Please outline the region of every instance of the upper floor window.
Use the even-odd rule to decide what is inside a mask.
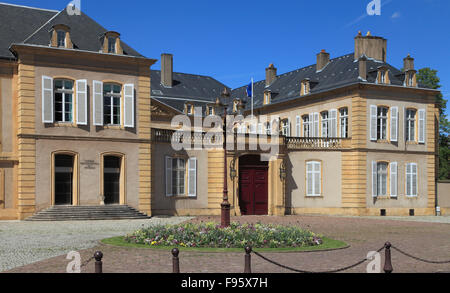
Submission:
[[[340,137],[343,138],[348,138],[348,108],[343,108],[339,110],[340,116]]]
[[[54,92],[55,122],[73,122],[73,99],[74,89],[73,91],[74,82],[70,80],[58,79],[54,80],[55,87]]]
[[[62,30],[57,30],[57,46],[65,48],[66,46],[66,31]]]
[[[406,112],[406,131],[405,129],[406,137],[406,141],[415,141],[416,139],[416,117],[417,111],[414,109],[407,109]]]
[[[303,137],[311,137],[311,128],[310,117],[309,115],[305,115],[302,117],[303,123]]]
[[[328,138],[329,128],[329,112],[327,111],[321,113],[322,127],[322,137],[326,138],[327,136]]]
[[[114,37],[108,37],[108,53],[112,53],[115,54],[116,52],[116,38]]]
[[[383,67],[378,68],[378,73],[376,82],[379,84],[390,84],[389,75],[389,68],[385,66],[381,66]]]
[[[306,163],[307,167],[306,174],[307,192],[307,196],[320,196],[321,194],[321,162],[317,161],[311,161]]]
[[[271,135],[272,133],[272,124],[270,122],[266,122],[265,125],[266,133],[267,135]]]
[[[103,90],[104,104],[103,102],[104,108],[104,113],[103,111],[104,119],[104,124],[109,125],[121,125],[121,96],[122,86],[115,84],[104,84]]]
[[[289,137],[290,135],[290,121],[289,119],[286,119],[282,120],[282,135],[287,136]]]
[[[377,140],[387,140],[387,131],[388,113],[388,108],[384,107],[378,107],[377,112]]]

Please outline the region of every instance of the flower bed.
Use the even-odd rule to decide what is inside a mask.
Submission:
[[[248,245],[250,245],[255,248],[290,248],[316,246],[323,243],[321,237],[309,231],[303,230],[298,227],[292,227],[257,224],[246,224],[232,223],[230,227],[226,228],[222,228],[215,223],[206,223],[198,224],[189,223],[180,225],[157,226],[141,229],[129,235],[124,238],[126,243],[143,244],[156,247],[187,247],[210,248],[243,248]]]

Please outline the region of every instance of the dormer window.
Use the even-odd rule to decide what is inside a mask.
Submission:
[[[411,87],[417,87],[416,72],[415,70],[410,70],[405,73],[405,77],[404,86]]]
[[[123,54],[123,50],[121,46],[120,35],[119,33],[111,31],[107,32],[103,35],[103,48],[102,52],[104,53],[115,54]]]
[[[60,47],[64,47],[65,49],[66,45],[66,32],[62,30],[58,30],[57,33],[57,46]]]
[[[115,54],[116,52],[116,38],[112,37],[109,37],[108,40],[108,53],[112,53]]]
[[[185,111],[186,115],[194,115],[195,112],[194,105],[189,103],[186,103],[185,106]]]
[[[306,79],[301,82],[301,91],[300,95],[302,96],[310,94],[310,80],[308,79]]]
[[[271,102],[271,91],[265,91],[264,94],[264,105],[269,105]]]
[[[387,67],[383,66],[378,68],[378,73],[376,83],[379,84],[390,84],[389,75],[389,70]]]
[[[212,116],[215,115],[215,111],[213,106],[207,106],[207,114],[208,116]]]
[[[67,48],[72,49],[73,47],[70,36],[70,28],[66,25],[62,24],[58,24],[58,25],[53,26],[51,33],[51,46],[54,47],[63,48]]]

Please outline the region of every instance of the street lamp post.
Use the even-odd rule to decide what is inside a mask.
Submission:
[[[221,228],[225,228],[230,226],[230,212],[231,206],[228,200],[228,194],[227,171],[227,152],[226,148],[227,128],[227,107],[228,107],[227,103],[230,94],[227,88],[225,88],[221,95],[221,96],[224,101],[223,105],[217,98],[217,106],[223,106],[223,119],[224,123],[223,134],[223,138],[224,160],[224,180],[223,197],[223,201],[221,204]]]

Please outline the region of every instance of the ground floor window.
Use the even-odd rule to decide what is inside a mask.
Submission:
[[[188,158],[190,159],[171,157],[166,157],[165,161],[166,185],[166,196],[188,196],[195,197],[197,192],[196,190],[197,180],[197,158]]]
[[[418,170],[417,165],[416,163],[410,163],[406,164],[406,195],[412,197],[416,196],[418,195],[417,190],[417,168]]]
[[[105,204],[120,204],[120,186],[121,168],[121,164],[122,158],[115,156],[104,156],[104,163],[103,168],[104,174],[103,181],[104,187],[103,191],[104,195],[104,200]]]
[[[307,196],[320,196],[321,194],[321,162],[317,161],[311,161],[306,163],[307,168],[306,184],[307,182]]]

